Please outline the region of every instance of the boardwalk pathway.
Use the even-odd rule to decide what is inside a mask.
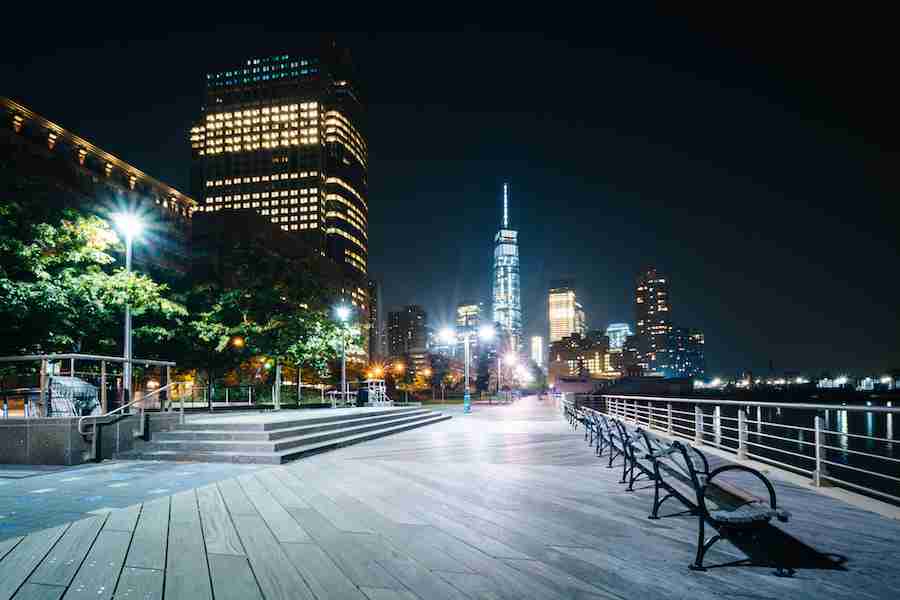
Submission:
[[[900,586],[896,568],[900,524],[785,483],[778,483],[779,495],[796,516],[785,528],[818,550],[847,556],[846,570],[801,570],[794,579],[776,578],[765,568],[728,567],[695,574],[686,568],[692,556],[696,522],[686,517],[648,521],[649,491],[623,492],[614,471],[606,469],[551,407],[526,398],[513,406],[477,407],[473,415],[277,467],[256,467],[237,476],[18,537],[0,540],[0,599],[42,598],[245,599],[347,598],[374,600],[612,598],[879,598],[894,597]],[[736,551],[723,542],[710,555],[711,562],[737,559]]]

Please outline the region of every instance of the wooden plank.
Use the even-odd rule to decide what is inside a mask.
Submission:
[[[134,537],[125,562],[126,566],[158,570],[165,569],[166,543],[168,534],[170,501],[168,497],[145,503],[142,508],[134,533]]]
[[[20,542],[25,538],[20,536],[0,541],[0,561]]]
[[[31,583],[24,584],[15,596],[15,600],[59,600],[65,592],[66,588],[62,586],[47,585]]]
[[[407,590],[378,588],[364,587],[359,588],[369,600],[420,600],[418,596]]]
[[[264,486],[278,501],[283,507],[307,508],[311,507],[308,503],[286,485],[284,481],[292,477],[287,469],[267,469],[256,473],[256,477]]]
[[[313,509],[291,509],[291,513],[310,533],[318,544],[356,586],[391,588],[401,589],[402,585],[375,560],[380,559],[406,558],[393,550],[384,539],[372,534],[361,534],[340,532],[318,512]]]
[[[409,560],[379,560],[378,562],[404,585],[421,598],[426,598],[430,600],[466,600],[466,596],[450,584],[436,576],[415,561]]]
[[[211,554],[244,555],[244,550],[227,510],[223,499],[218,489],[214,484],[197,489],[197,495],[206,547],[206,551]]]
[[[133,532],[136,526],[141,510],[141,505],[137,504],[123,509],[114,510],[109,513],[103,530],[112,530]]]
[[[237,479],[260,516],[264,519],[279,542],[286,543],[303,543],[312,541],[309,535],[287,511],[276,500],[255,477],[250,476]]]
[[[219,555],[210,553],[208,557],[213,589],[216,600],[262,600],[262,593],[251,569],[247,558],[243,556],[225,555]]]
[[[29,534],[14,547],[0,563],[0,600],[9,600],[19,588],[67,530],[69,526],[68,524]]]
[[[127,532],[101,530],[95,542],[81,567],[78,571],[65,596],[65,600],[95,600],[99,598],[110,597],[116,586],[131,539],[132,534]]]
[[[257,515],[258,513],[235,478],[218,482],[217,486],[224,500],[228,510],[233,515]]]
[[[212,600],[212,591],[208,565],[196,495],[193,489],[172,496],[168,536],[165,585],[165,597],[171,600],[179,599],[192,600]]]
[[[235,527],[242,540],[247,556],[260,587],[266,600],[288,600],[305,599],[314,600],[315,597],[304,580],[294,568],[261,517],[245,515],[234,515],[233,519]]]
[[[105,517],[96,516],[74,522],[30,577],[28,581],[32,583],[61,586],[68,586],[90,549],[104,522]]]
[[[160,600],[163,596],[163,590],[164,572],[156,570],[124,567],[113,598],[117,600]]]
[[[337,598],[349,600],[365,600],[364,596],[353,583],[328,556],[322,549],[314,544],[283,544],[282,548],[310,587],[317,598]]]

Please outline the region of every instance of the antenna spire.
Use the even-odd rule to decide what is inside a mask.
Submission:
[[[503,187],[503,228],[506,229],[508,228],[508,184],[504,182]]]

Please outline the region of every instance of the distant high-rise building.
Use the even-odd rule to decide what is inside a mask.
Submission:
[[[583,308],[577,300],[573,282],[568,280],[560,280],[551,284],[548,301],[549,311],[549,338],[551,343],[558,341],[575,333],[580,334],[585,334],[585,318]]]
[[[388,318],[388,335],[389,353],[391,357],[395,357],[416,352],[424,353],[427,349],[428,339],[427,314],[421,306],[415,305],[408,305],[399,311],[390,311]]]
[[[531,336],[531,357],[537,366],[542,367],[544,363],[544,338],[541,336]]]
[[[499,325],[501,331],[509,340],[511,349],[517,350],[521,342],[522,324],[522,315],[520,293],[520,279],[517,231],[509,228],[508,195],[508,184],[503,184],[503,212],[502,225],[495,237],[493,280],[493,321]]]
[[[382,309],[380,303],[380,286],[377,280],[370,278],[368,281],[369,316],[368,314],[368,348],[370,361],[380,360],[383,356],[384,352],[383,345],[383,318],[381,313]]]
[[[665,376],[670,373],[672,362],[670,347],[670,335],[672,331],[672,321],[668,279],[654,268],[650,268],[640,274],[637,281],[635,297],[635,315],[638,355],[638,363],[648,375],[656,374]]]
[[[459,304],[457,307],[457,318],[456,320],[457,330],[464,330],[477,331],[481,324],[483,309],[482,303],[471,303],[469,304]]]
[[[548,365],[549,378],[552,384],[560,377],[571,377],[575,376],[588,377],[599,379],[615,379],[619,377],[620,373],[614,369],[610,361],[610,355],[608,345],[608,339],[603,332],[593,332],[589,335],[575,333],[551,344],[549,352]]]
[[[349,55],[332,44],[307,52],[249,59],[206,75],[203,115],[190,134],[193,159],[192,188],[204,212],[244,208],[257,211],[291,234],[313,254],[324,255],[346,268],[348,276],[357,275],[360,282],[354,286],[364,290],[368,256],[368,153],[363,127],[363,111]]]
[[[670,336],[670,346],[672,354],[670,376],[688,378],[704,378],[706,373],[704,346],[704,336],[702,332],[696,329],[691,329],[680,327],[674,327]]]
[[[606,330],[606,334],[609,339],[609,344],[610,350],[620,350],[624,349],[627,338],[633,334],[630,325],[626,323],[611,323]]]

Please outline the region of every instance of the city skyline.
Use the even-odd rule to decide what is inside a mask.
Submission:
[[[642,265],[655,264],[671,277],[680,320],[704,330],[711,372],[765,369],[771,359],[778,369],[891,368],[900,358],[895,342],[899,320],[891,305],[897,283],[881,274],[879,265],[894,263],[898,255],[885,219],[887,181],[879,178],[878,132],[828,105],[825,116],[810,106],[826,83],[818,72],[799,90],[783,86],[770,54],[754,59],[726,52],[710,59],[706,50],[735,47],[652,21],[648,31],[664,34],[657,44],[646,36],[630,41],[612,31],[609,45],[634,52],[628,59],[582,39],[585,55],[551,76],[560,82],[595,60],[601,62],[613,94],[604,94],[602,110],[593,111],[578,101],[565,108],[544,93],[525,94],[529,58],[568,56],[569,49],[532,34],[472,32],[466,55],[483,57],[491,68],[461,73],[451,52],[439,48],[457,34],[390,34],[373,41],[363,34],[339,35],[360,61],[361,92],[369,98],[378,154],[371,186],[369,272],[384,282],[384,308],[421,303],[436,323],[452,323],[454,307],[464,298],[489,299],[492,224],[497,222],[496,190],[502,181],[514,181],[522,239],[524,337],[546,334],[543,303],[549,281],[564,273],[583,282],[579,296],[591,323],[631,322],[631,281]],[[110,57],[90,36],[60,37],[62,47],[78,47],[78,54],[29,57],[29,68],[11,63],[3,72],[10,96],[179,189],[189,189],[187,134],[202,96],[196,81],[218,64],[290,48],[299,36],[249,25],[244,38],[223,48],[213,33],[173,34],[166,44],[135,34],[127,50]],[[397,99],[403,76],[387,68],[398,49],[412,43],[422,48],[412,64],[434,63],[415,90],[425,110],[411,110],[419,100]],[[124,62],[143,70],[161,57],[180,56],[168,63],[170,84],[164,92],[126,84]],[[483,107],[429,74],[444,70],[466,76],[489,92]],[[646,110],[621,110],[628,103],[651,97],[659,85],[677,91],[640,130]],[[718,136],[719,123],[733,113],[747,116],[727,138]],[[92,74],[74,65],[102,56],[111,63],[101,74]],[[565,138],[573,142],[561,163],[542,150]],[[488,122],[493,132],[472,153],[466,138]],[[609,157],[599,172],[580,159],[580,154]],[[431,124],[438,145],[409,135]],[[60,101],[57,86],[78,87],[79,97]],[[748,92],[730,87],[730,68],[747,83]],[[829,290],[816,304],[808,302],[812,287]],[[557,32],[556,40],[579,40],[577,32]],[[776,108],[780,102],[794,107],[805,119]],[[620,94],[633,77],[646,83]],[[678,69],[700,57],[688,75]],[[409,261],[409,247],[421,249],[416,261]],[[487,72],[503,72],[502,81],[492,82]],[[603,118],[604,113],[617,114],[616,126]],[[683,129],[673,115],[685,111]],[[778,148],[768,141],[783,132]],[[495,56],[490,50],[516,48]],[[703,115],[714,104],[721,111]],[[450,116],[439,107],[456,107]],[[851,197],[854,211],[843,210]],[[112,125],[127,119],[129,128]]]

